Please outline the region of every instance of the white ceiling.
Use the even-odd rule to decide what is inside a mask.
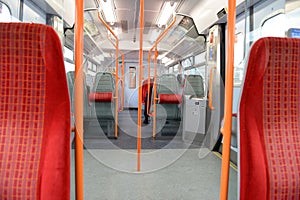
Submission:
[[[140,0],[114,0],[115,8],[116,8],[117,22],[113,25],[111,27],[118,36],[120,41],[119,46],[123,52],[136,51],[139,49],[139,6]],[[176,12],[190,16],[193,18],[198,31],[201,32],[217,21],[217,12],[226,7],[227,1],[225,0],[174,0],[179,2]],[[150,41],[151,33],[155,30],[160,30],[155,24],[164,1],[165,0],[144,0],[145,3],[144,8],[144,23],[145,27],[144,32],[144,38],[143,42],[144,50],[147,50],[151,48],[154,43]],[[97,11],[93,11],[89,29],[93,30],[98,29],[98,32],[96,37],[92,33],[93,37],[88,36],[84,37],[90,42],[87,43],[93,43],[87,48],[94,49],[95,44],[102,49],[91,52],[106,52],[113,53],[114,47],[107,39],[107,31],[100,21],[97,17]],[[193,44],[189,45],[190,38],[189,40],[180,41],[182,45],[178,44],[173,48],[174,52],[176,50],[176,54],[180,53],[181,47],[186,47],[189,51],[182,50],[182,52],[191,53],[189,52],[198,46]],[[85,9],[97,8],[99,0],[85,0]],[[169,52],[172,45],[168,44],[167,40],[161,43],[159,48],[160,52]],[[177,27],[176,23],[171,31],[170,29],[168,37],[172,37],[172,30]],[[180,33],[176,29],[177,35]],[[242,0],[238,0],[239,3]],[[177,24],[181,21],[178,21]]]

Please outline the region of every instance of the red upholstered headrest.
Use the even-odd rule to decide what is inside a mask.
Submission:
[[[0,23],[0,78],[1,82],[0,89],[0,125],[0,161],[1,165],[0,170],[0,199],[25,199],[36,200],[40,199],[47,200],[53,199],[70,200],[70,104],[61,44],[58,36],[51,27],[39,24],[15,23]]]
[[[178,94],[159,94],[159,99],[160,99],[159,103],[162,104],[162,103],[167,104],[180,104],[182,100],[182,96]]]
[[[112,92],[93,92],[95,93],[90,93],[89,97],[89,101],[98,102],[112,102],[113,97]]]
[[[250,53],[240,102],[239,113],[240,145],[240,200],[265,199],[299,199],[300,195],[300,161],[299,157],[300,147],[300,70],[300,40],[289,38],[275,38],[269,37],[257,40],[252,46]]]

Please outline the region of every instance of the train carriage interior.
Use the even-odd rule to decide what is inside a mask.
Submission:
[[[19,199],[68,199],[84,200],[105,199],[111,200],[128,199],[132,200],[171,199],[235,200],[262,199],[300,199],[300,0],[90,0],[0,0],[0,90],[1,94],[0,131],[0,184],[0,199],[6,200]]]

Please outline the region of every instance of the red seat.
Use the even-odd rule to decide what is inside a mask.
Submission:
[[[182,100],[182,96],[179,94],[159,94],[159,103],[162,104],[180,104]]]
[[[96,102],[112,102],[113,98],[113,96],[112,92],[93,92],[95,93],[90,93],[89,97],[89,101]]]
[[[251,50],[248,62],[248,66],[242,93],[239,112],[240,126],[240,199],[244,200],[261,199],[259,200],[279,199],[283,200],[290,199],[300,199],[300,39],[276,38],[261,38],[253,46]]]
[[[19,199],[66,200],[70,198],[70,106],[61,44],[57,35],[52,28],[44,25],[17,23],[0,23],[0,93],[0,113],[0,199]]]

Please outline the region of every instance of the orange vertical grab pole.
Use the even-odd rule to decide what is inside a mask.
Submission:
[[[118,99],[119,94],[118,93],[119,91],[118,90],[119,80],[118,82],[119,78],[119,71],[118,54],[118,41],[117,43],[116,58],[115,62],[116,68],[116,89],[115,106],[115,136],[117,139],[118,135],[118,114],[119,110]]]
[[[83,74],[82,70],[83,54],[83,10],[84,0],[76,0],[76,4],[75,11],[76,15],[75,24],[75,95],[74,93],[75,99],[75,157],[75,168],[76,190],[76,200],[83,200],[84,195],[83,194],[83,105]]]
[[[142,110],[141,106],[142,102],[142,87],[143,67],[143,39],[144,19],[144,0],[141,0],[140,3],[140,38],[139,61],[139,71],[138,90],[138,126],[137,145],[137,171],[140,171],[141,165],[140,152],[141,154],[141,124]]]
[[[157,97],[156,99],[157,93],[157,86],[156,88],[157,80],[157,59],[158,53],[157,48],[155,48],[154,59],[154,72],[153,89],[153,116],[152,114],[153,120],[153,124],[152,137],[155,138],[156,136],[156,103]]]
[[[229,172],[230,150],[232,118],[232,109],[233,87],[233,83],[234,61],[234,52],[235,30],[236,4],[236,0],[228,0],[228,34],[227,59],[226,70],[225,97],[224,120],[224,126],[221,131],[222,131],[224,137],[223,144],[222,166],[221,179],[220,200],[227,200],[228,196],[228,184]]]
[[[125,75],[124,74],[125,72],[124,59],[125,61],[124,54],[122,54],[122,84],[123,82],[122,87],[122,111],[124,108],[124,98],[125,92],[124,94],[125,80]]]
[[[149,98],[150,90],[150,72],[151,64],[150,66],[151,58],[151,53],[153,46],[148,52],[148,77],[147,84],[148,82],[147,89],[147,105],[145,102],[145,109],[147,109],[147,115],[151,114],[150,113],[149,108],[150,101],[149,103],[150,97]]]

